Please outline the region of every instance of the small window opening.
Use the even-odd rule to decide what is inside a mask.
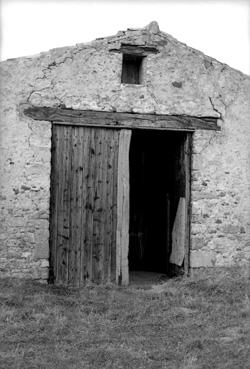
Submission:
[[[141,72],[142,66],[142,62],[143,58],[142,56],[127,54],[123,54],[122,73],[121,82],[127,84],[141,84],[142,76],[142,70]]]

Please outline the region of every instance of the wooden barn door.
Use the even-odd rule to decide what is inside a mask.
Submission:
[[[51,280],[58,284],[78,286],[88,282],[100,283],[117,280],[116,261],[117,196],[119,143],[119,130],[102,128],[95,128],[53,124],[52,140],[52,160],[50,238],[50,258]]]

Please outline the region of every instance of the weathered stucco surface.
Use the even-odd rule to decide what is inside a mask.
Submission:
[[[2,62],[0,67],[1,93],[0,131],[1,169],[0,267],[1,275],[22,276],[43,279],[47,278],[48,264],[51,124],[47,122],[37,122],[24,116],[19,104],[28,103],[38,106],[64,106],[68,108],[164,114],[186,114],[196,116],[212,116],[220,118],[221,132],[197,131],[194,135],[193,153],[191,241],[192,245],[190,260],[192,267],[209,266],[225,266],[247,262],[250,258],[250,109],[250,77],[225,65],[179,42],[172,37],[159,31],[154,25],[140,30],[121,31],[115,36],[97,40],[91,43],[51,50],[33,57],[21,58]],[[152,45],[158,48],[159,53],[149,55],[143,62],[143,83],[139,85],[129,85],[121,84],[122,54],[111,50],[120,48],[121,43],[140,45]]]

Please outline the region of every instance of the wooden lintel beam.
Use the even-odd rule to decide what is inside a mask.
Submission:
[[[83,126],[94,126],[111,128],[144,129],[158,129],[169,130],[192,131],[197,129],[212,130],[220,131],[220,127],[217,124],[217,118],[213,117],[196,117],[185,115],[169,115],[147,114],[128,113],[118,112],[91,111],[87,110],[79,110],[63,108],[39,107],[28,105],[23,108],[23,113],[27,116],[35,120],[46,121],[50,121],[56,124],[74,125]]]

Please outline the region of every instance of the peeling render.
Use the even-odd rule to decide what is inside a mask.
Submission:
[[[35,106],[62,107],[77,109],[158,114],[189,115],[200,117],[218,117],[222,132],[196,131],[193,136],[193,163],[191,191],[192,199],[191,244],[190,258],[192,267],[212,266],[227,266],[249,262],[250,256],[250,118],[250,77],[191,48],[159,30],[158,25],[153,23],[143,29],[120,31],[115,36],[98,39],[90,43],[50,50],[33,57],[13,59],[2,62],[0,67],[1,89],[0,112],[0,152],[1,191],[0,196],[1,211],[0,228],[0,274],[44,280],[48,277],[50,172],[51,144],[51,124],[47,122],[38,122],[21,115],[20,104],[29,103]],[[119,50],[123,44],[157,48],[158,53],[149,54],[145,59],[142,85],[131,85],[121,84],[122,54],[112,50]]]

